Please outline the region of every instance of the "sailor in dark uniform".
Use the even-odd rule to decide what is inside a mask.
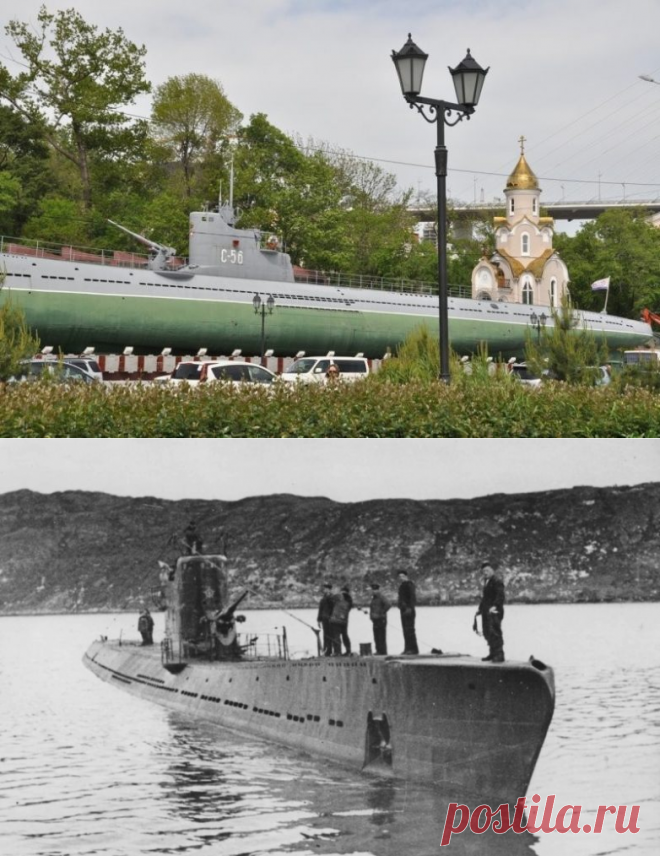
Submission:
[[[198,533],[195,520],[191,520],[184,532],[184,541],[190,555],[199,554],[203,553],[203,543],[201,538]]]
[[[398,606],[400,610],[402,627],[404,638],[404,654],[418,654],[419,652],[415,629],[416,605],[416,595],[414,583],[408,577],[408,573],[401,570],[398,574],[400,584],[398,592]]]
[[[473,627],[476,631],[477,616],[481,615],[483,634],[489,646],[489,656],[481,658],[485,661],[498,662],[504,662],[502,623],[504,614],[505,588],[503,577],[495,572],[490,562],[484,561],[481,568],[484,582],[482,597],[474,621]]]
[[[351,654],[351,643],[348,634],[348,627],[349,613],[353,606],[353,602],[348,585],[344,585],[341,590],[339,595],[334,599],[333,611],[330,619],[331,637],[331,651],[332,655],[341,655],[342,642],[347,656]]]
[[[323,584],[323,594],[319,604],[317,619],[318,626],[323,629],[323,656],[329,656],[332,654],[332,629],[330,623],[336,598],[332,591],[333,587],[330,582]]]
[[[154,622],[149,610],[145,607],[139,616],[138,625],[138,629],[142,637],[142,646],[153,645],[153,632]]]
[[[390,608],[390,602],[380,590],[380,584],[371,582],[372,596],[369,609],[370,618],[372,622],[375,647],[375,653],[378,655],[387,655],[387,643],[386,639],[387,629],[387,613]]]

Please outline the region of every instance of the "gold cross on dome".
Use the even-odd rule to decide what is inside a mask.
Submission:
[[[524,144],[526,141],[526,139],[522,134],[518,141],[520,143],[521,151],[521,155],[524,154]]]

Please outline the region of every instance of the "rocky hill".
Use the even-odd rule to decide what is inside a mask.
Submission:
[[[473,604],[478,597],[480,562],[488,556],[505,574],[509,602],[569,602],[660,599],[660,482],[641,486],[610,488],[581,487],[567,490],[444,501],[378,500],[353,504],[285,495],[260,496],[235,502],[124,498],[101,493],[67,492],[44,495],[28,491],[0,494],[0,614],[136,609],[158,585],[158,560],[175,561],[185,526],[194,518],[209,552],[226,552],[232,589],[251,588],[249,606],[311,606],[317,602],[319,586],[324,579],[350,583],[360,599],[366,581],[374,579],[394,593],[397,569],[406,569],[417,584],[420,603]]]

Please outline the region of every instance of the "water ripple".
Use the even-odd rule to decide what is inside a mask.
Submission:
[[[0,620],[3,690],[0,700],[0,755],[3,775],[0,779],[3,852],[16,856],[142,856],[146,854],[193,854],[201,856],[277,856],[281,854],[375,856],[437,856],[447,805],[431,790],[402,783],[373,780],[292,751],[246,739],[117,692],[84,670],[79,661],[89,641],[104,630],[101,620],[134,624],[134,616],[72,616]],[[605,831],[599,836],[528,835],[475,837],[465,833],[452,839],[451,856],[596,856],[609,853],[654,856],[660,835],[660,608],[657,604],[601,607],[512,607],[506,611],[507,651],[529,650],[528,638],[555,668],[558,688],[556,714],[529,793],[556,794],[556,805],[580,804],[584,821],[602,804],[641,805],[641,832],[635,836]],[[472,609],[420,610],[420,638],[466,633],[461,649],[479,654],[480,639],[469,637]],[[257,619],[277,623],[283,618],[271,614]]]

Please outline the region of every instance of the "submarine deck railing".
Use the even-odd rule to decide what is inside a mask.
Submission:
[[[212,661],[235,660],[246,661],[268,659],[289,659],[289,653],[286,633],[278,634],[247,634],[237,634],[235,643],[226,647],[211,639],[205,638],[194,641],[181,641],[178,645],[174,645],[170,639],[166,637],[161,642],[161,655],[164,663],[179,661]]]
[[[146,254],[117,250],[109,250],[28,239],[5,236],[0,236],[0,252],[16,255],[23,255],[35,258],[89,263],[122,268],[147,268],[150,257]],[[295,267],[294,278],[297,283],[342,288],[368,289],[401,293],[437,295],[438,291],[437,283],[362,274],[347,274],[335,271],[318,271]],[[449,284],[449,293],[450,297],[471,298],[471,290],[469,286]],[[177,256],[165,268],[169,270],[178,270],[187,264],[187,258]]]

